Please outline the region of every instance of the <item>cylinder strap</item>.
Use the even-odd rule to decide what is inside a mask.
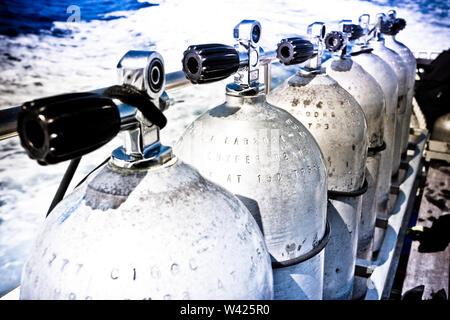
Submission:
[[[272,263],[272,267],[273,269],[277,269],[287,267],[298,264],[305,261],[310,259],[316,255],[324,249],[327,244],[329,240],[330,232],[330,227],[328,222],[327,220],[326,225],[325,233],[323,237],[315,247],[310,251],[293,259],[288,260],[284,261],[273,261]]]
[[[356,197],[362,195],[366,192],[368,188],[368,183],[366,178],[363,185],[360,189],[353,191],[340,191],[328,190],[328,197],[332,199],[334,199],[337,197],[345,196],[346,197]]]
[[[382,151],[386,149],[386,144],[383,140],[383,143],[379,146],[373,147],[369,147],[368,149],[368,153],[369,155],[373,155]]]
[[[161,129],[164,128],[167,123],[167,119],[159,108],[153,103],[148,95],[144,92],[142,92],[130,85],[124,84],[126,85],[115,85],[107,88],[103,93],[104,96],[114,99],[118,99],[122,102],[137,108],[143,114],[146,119],[157,126]]]

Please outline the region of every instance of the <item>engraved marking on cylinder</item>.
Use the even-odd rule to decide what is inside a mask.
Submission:
[[[245,224],[246,231],[250,234],[252,234],[252,229],[251,231],[252,226],[248,223]]]
[[[197,270],[198,266],[194,258],[191,258],[189,262],[189,265],[192,271],[193,269],[193,271]]]
[[[198,254],[202,253],[208,250],[209,249],[208,242],[209,236],[205,235],[206,236],[203,236],[198,239],[193,241],[192,244],[194,246],[199,246],[200,248],[196,250]]]
[[[119,270],[117,269],[112,269],[110,274],[111,278],[111,279],[115,280],[119,278],[118,274],[119,272]]]
[[[171,266],[171,272],[174,276],[175,275],[179,273],[179,265],[177,263],[173,263]]]
[[[54,252],[52,255],[52,258],[50,259],[48,264],[50,265],[48,266],[51,266],[54,260],[55,260],[57,256]]]
[[[238,232],[237,234],[240,239],[244,241],[247,239],[247,238],[244,232]]]
[[[63,259],[63,263],[60,270],[61,270],[61,273],[63,271],[65,267],[69,262],[69,260],[67,259]]]
[[[136,280],[136,270],[137,269],[133,268],[133,280]]]
[[[296,248],[296,244],[294,243],[290,243],[292,244],[287,244],[285,250],[286,248],[286,251],[288,255],[289,256],[293,255]]]
[[[72,292],[71,292],[68,297],[70,301],[71,300],[75,300],[76,298],[76,294]]]
[[[78,274],[82,268],[83,266],[83,264],[79,264],[76,266],[78,266],[76,274],[77,273]]]
[[[166,294],[163,298],[165,300],[172,300],[172,298],[170,294]]]

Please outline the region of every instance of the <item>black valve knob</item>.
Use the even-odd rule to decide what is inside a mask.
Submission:
[[[111,99],[98,94],[84,92],[59,95],[27,102],[23,104],[18,116],[18,131],[22,145],[32,159],[36,159],[41,165],[52,164],[79,157],[96,149],[110,141],[120,131],[120,115],[117,107]]]
[[[342,32],[349,34],[348,39],[351,40],[355,40],[363,36],[364,34],[363,28],[359,25],[355,24],[345,24],[344,23]]]
[[[380,28],[381,33],[389,35],[395,35],[400,31],[405,28],[406,24],[406,20],[401,18],[391,18],[387,19],[384,19],[381,21]]]
[[[314,55],[314,51],[312,43],[310,41],[303,39],[299,37],[294,37],[281,40],[277,48],[277,57],[280,61],[280,63],[287,65],[291,65],[303,63],[309,59]]]
[[[182,60],[183,68],[186,78],[195,84],[207,83],[221,80],[227,78],[239,69],[239,54],[233,47],[221,44],[204,44],[202,45],[197,45],[189,46],[185,52]]]
[[[344,45],[344,40],[343,36],[341,32],[333,31],[332,31],[325,36],[324,40],[325,48],[330,51],[332,52],[336,52],[342,49]]]

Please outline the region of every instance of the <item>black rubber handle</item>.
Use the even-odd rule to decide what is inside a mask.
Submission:
[[[363,36],[364,34],[363,28],[359,25],[355,24],[344,24],[343,27],[343,32],[349,34],[349,40],[355,40]]]
[[[406,24],[406,20],[401,18],[391,18],[387,19],[384,19],[381,21],[380,28],[381,33],[389,35],[395,35],[400,31],[405,28]]]
[[[22,105],[18,117],[18,131],[22,145],[32,159],[36,159],[41,165],[52,164],[79,157],[96,149],[110,141],[120,131],[120,115],[117,107],[111,99],[98,94],[84,92],[59,95],[27,102]]]
[[[219,81],[228,77],[234,73],[239,69],[239,56],[237,51],[233,47],[221,44],[190,45],[184,53],[182,62],[183,68],[186,78],[195,84],[209,83],[210,82]]]
[[[294,37],[281,40],[277,48],[277,57],[280,61],[280,63],[287,65],[292,65],[302,63],[306,61],[311,58],[314,54],[314,49],[312,44],[310,41],[303,39],[299,37]]]
[[[344,41],[343,34],[340,32],[336,31],[332,31],[326,35],[324,39],[325,48],[330,51],[332,52],[336,52],[342,49],[344,45]]]

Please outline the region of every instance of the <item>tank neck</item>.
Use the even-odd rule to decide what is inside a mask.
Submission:
[[[375,48],[380,48],[385,47],[385,40],[383,39],[374,39],[369,41],[369,46],[372,48],[377,49]]]
[[[385,34],[383,36],[386,42],[396,42],[396,38],[395,37],[397,36],[393,35],[389,35]]]
[[[264,92],[264,88],[249,88],[242,90],[238,90],[231,84],[226,86],[226,101],[228,106],[235,107],[241,107],[244,105],[253,104],[264,104],[266,97]]]

